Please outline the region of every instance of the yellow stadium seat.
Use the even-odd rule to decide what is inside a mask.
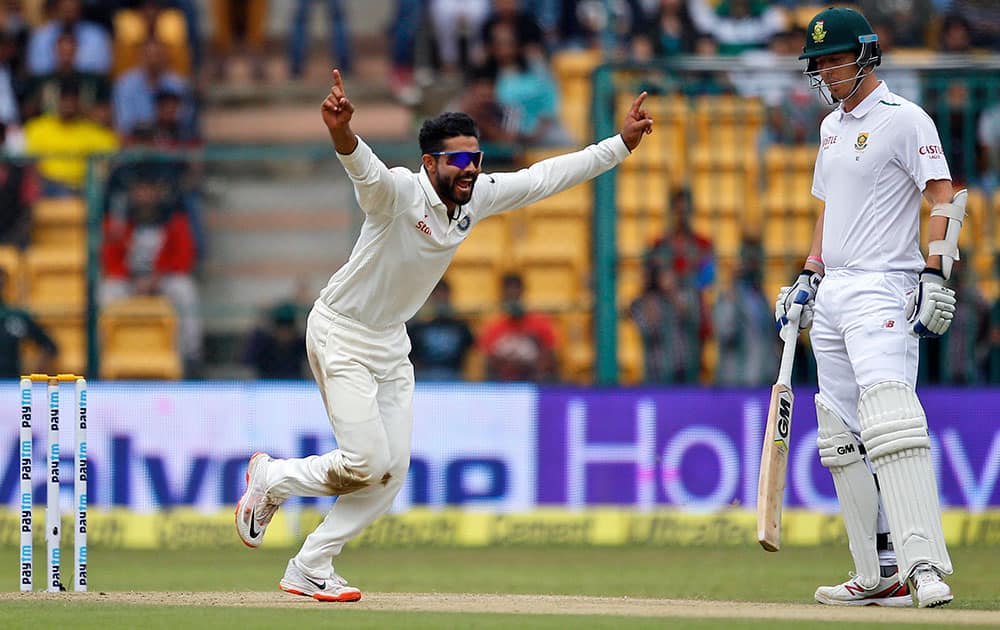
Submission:
[[[598,49],[565,49],[553,54],[551,61],[552,73],[557,77],[576,76],[590,76],[593,71],[603,60],[603,52]]]
[[[103,307],[99,317],[99,332],[101,341],[100,360],[100,377],[108,379],[146,378],[176,380],[183,376],[182,362],[178,351],[176,314],[167,298],[156,296],[134,296],[111,303]]]
[[[664,234],[666,227],[666,215],[661,212],[648,212],[640,214],[620,214],[617,219],[616,225],[618,256],[624,258],[642,256],[650,247],[655,240]]]
[[[22,288],[22,274],[21,253],[15,246],[3,245],[0,248],[0,269],[6,270],[7,276],[7,282],[4,288],[2,299],[9,304],[15,304],[21,302]]]
[[[702,214],[696,213],[691,220],[691,225],[695,232],[711,240],[716,256],[731,257],[738,255],[741,242],[745,231],[756,232],[739,217],[726,214]]]
[[[523,208],[531,208],[534,213],[562,214],[575,214],[588,213],[593,205],[593,184],[588,182],[574,186],[559,193],[542,199]],[[514,210],[514,216],[519,216],[519,210]]]
[[[74,249],[79,249],[81,253],[86,249],[86,205],[83,199],[76,197],[65,198],[43,198],[36,203],[32,212],[32,230],[31,239],[33,245],[44,247],[53,246]]]
[[[810,247],[816,223],[816,217],[805,215],[790,215],[785,217],[775,216],[768,219],[762,231],[764,251],[769,256],[793,257],[806,254]]]
[[[113,19],[114,45],[114,59],[113,74],[117,76],[133,68],[142,61],[142,46],[149,38],[150,34],[145,20],[138,10],[123,9],[116,12]],[[174,72],[182,76],[188,76],[192,73],[187,28],[183,13],[177,9],[164,9],[158,17],[155,26],[154,37],[164,45],[170,67]]]
[[[561,259],[535,255],[525,259],[520,272],[524,282],[524,299],[528,308],[539,310],[553,310],[558,311],[578,307],[584,304],[581,287],[585,280],[583,272],[571,262]]]
[[[645,284],[645,279],[642,258],[620,258],[616,270],[616,288],[617,304],[620,309],[627,308],[643,291]]]
[[[509,231],[510,213],[504,213],[489,217],[473,227],[463,243],[458,247],[453,261],[459,263],[473,263],[495,265],[499,265],[509,251],[510,236]]]
[[[453,262],[444,276],[451,289],[451,300],[454,307],[461,312],[479,313],[492,311],[498,307],[500,299],[499,275],[494,265],[475,262]]]
[[[67,312],[76,312],[83,307],[86,299],[86,287],[85,258],[80,251],[51,246],[30,248],[25,255],[25,273],[27,289],[27,303],[31,308],[61,309]]]
[[[823,202],[812,195],[812,172],[769,172],[767,188],[764,194],[764,206],[765,214],[769,216],[797,213],[804,214],[816,214],[823,206]]]
[[[632,171],[622,171],[617,173],[616,186],[616,199],[619,213],[664,213],[668,207],[671,190],[670,182],[667,178],[651,173]]]
[[[544,214],[526,217],[522,225],[523,231],[514,242],[512,252],[514,260],[519,263],[527,259],[548,258],[553,259],[562,258],[571,262],[578,267],[586,267],[590,257],[590,242],[591,228],[589,219],[576,216],[553,215]]]
[[[46,333],[51,337],[58,347],[58,351],[53,368],[60,373],[85,374],[87,367],[87,338],[84,317],[80,314],[40,314],[37,321]],[[24,347],[24,359],[26,365],[38,365],[38,349],[33,343]]]
[[[651,96],[642,104],[654,121],[655,133],[644,138],[640,149],[631,155],[620,167],[624,170],[654,171],[667,174],[675,185],[681,183],[687,171],[687,159],[689,108],[686,98],[678,95]],[[631,106],[634,98],[633,94],[623,93],[618,96],[616,104],[616,120],[622,120]]]
[[[987,197],[981,189],[971,187],[968,191],[968,197],[966,207],[966,215],[960,235],[959,244],[963,246],[973,245],[977,250],[990,246],[990,237],[997,219],[988,207]]]
[[[561,373],[564,381],[585,384],[592,382],[594,354],[592,326],[590,313],[583,311],[575,311],[561,314],[555,318],[560,328],[561,366]]]
[[[756,147],[748,145],[723,143],[709,145],[701,144],[691,147],[690,159],[692,171],[697,172],[744,172],[755,176],[759,168]]]
[[[744,172],[718,172],[702,171],[693,173],[690,179],[693,209],[696,214],[706,214],[710,215],[731,214],[754,218],[758,217],[759,207],[756,179],[752,174]]]
[[[638,329],[634,322],[626,316],[619,319],[618,328],[618,349],[619,379],[622,384],[633,385],[642,382],[644,377],[644,362],[642,340]]]
[[[726,95],[722,96],[703,96],[695,99],[694,113],[695,141],[700,144],[717,144],[726,143],[755,148],[764,119],[764,107],[758,99]]]
[[[773,144],[764,151],[764,160],[765,168],[769,174],[774,173],[806,172],[812,175],[818,150],[817,145],[791,145]]]

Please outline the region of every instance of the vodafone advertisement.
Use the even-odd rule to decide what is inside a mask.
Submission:
[[[524,513],[543,507],[575,509],[611,506],[642,512],[670,508],[692,513],[710,513],[733,507],[753,508],[768,392],[697,389],[592,389],[480,384],[418,384],[414,404],[413,458],[408,479],[393,508],[398,513],[417,507],[458,507],[469,512]],[[141,514],[182,507],[208,513],[231,510],[241,491],[248,455],[262,449],[278,457],[305,456],[336,448],[319,394],[313,383],[210,382],[206,383],[93,383],[89,385],[89,504],[96,509],[124,508]],[[1000,507],[1000,390],[920,390],[930,420],[936,470],[945,506],[975,512]],[[793,419],[786,505],[826,513],[837,511],[832,481],[817,459],[813,391],[799,390]],[[0,506],[19,509],[19,401],[16,381],[0,389]],[[62,477],[64,505],[71,507],[73,395],[68,388],[63,395]],[[45,471],[46,435],[41,391],[35,393],[34,470]],[[44,502],[44,478],[35,479],[36,505]],[[304,499],[300,503],[322,508],[330,499]]]

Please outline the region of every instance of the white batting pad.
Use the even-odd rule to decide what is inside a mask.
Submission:
[[[952,573],[952,565],[945,543],[942,527],[938,493],[930,455],[930,443],[924,411],[913,389],[903,382],[887,381],[868,388],[860,397],[859,417],[862,428],[862,439],[867,448],[868,456],[878,475],[883,502],[893,539],[901,580],[905,580],[919,563],[927,563],[946,575]]]
[[[857,580],[866,588],[874,588],[879,584],[880,572],[877,547],[878,493],[873,476],[863,459],[861,444],[839,416],[817,395],[815,399],[818,424],[818,435],[817,442],[821,463],[829,469],[833,478],[857,574]]]

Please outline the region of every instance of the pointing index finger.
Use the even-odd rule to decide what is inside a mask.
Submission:
[[[634,115],[638,115],[641,107],[648,94],[645,90],[638,95],[631,108],[630,113]]]

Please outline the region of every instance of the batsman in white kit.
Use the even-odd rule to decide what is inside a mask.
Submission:
[[[832,474],[855,565],[851,578],[842,584],[817,588],[815,600],[828,605],[912,606],[911,583],[919,607],[941,606],[954,598],[942,577],[954,572],[944,539],[926,415],[915,392],[919,338],[941,336],[949,329],[956,306],[955,292],[945,285],[958,258],[958,235],[963,221],[966,191],[953,192],[949,170],[934,123],[920,107],[891,92],[874,74],[881,55],[876,36],[865,16],[846,8],[830,8],[816,15],[808,26],[803,54],[812,83],[836,108],[822,122],[812,193],[824,202],[805,267],[793,286],[782,288],[775,306],[780,326],[793,303],[803,304],[799,327],[809,329],[818,370],[819,393],[815,397],[820,461]],[[932,204],[926,261],[920,250],[920,211],[922,194]]]
[[[338,448],[328,453],[297,459],[275,459],[261,452],[251,456],[247,471],[247,489],[235,508],[237,534],[248,547],[258,547],[276,510],[289,496],[338,496],[334,506],[289,562],[279,586],[283,591],[324,601],[357,601],[362,593],[334,571],[333,561],[344,545],[389,509],[407,474],[410,459],[414,376],[405,324],[423,304],[444,273],[455,252],[477,223],[496,213],[524,206],[596,177],[621,163],[652,129],[653,121],[642,107],[645,93],[640,94],[627,114],[621,133],[577,152],[551,158],[514,173],[481,173],[483,157],[474,121],[463,113],[446,113],[424,122],[419,135],[423,166],[418,173],[402,167],[389,169],[349,127],[355,109],[347,97],[339,71],[333,70],[333,85],[322,105],[322,116],[341,162],[354,185],[357,200],[365,215],[360,235],[347,262],[333,276],[316,301],[308,318],[306,339],[309,364],[323,398]]]

